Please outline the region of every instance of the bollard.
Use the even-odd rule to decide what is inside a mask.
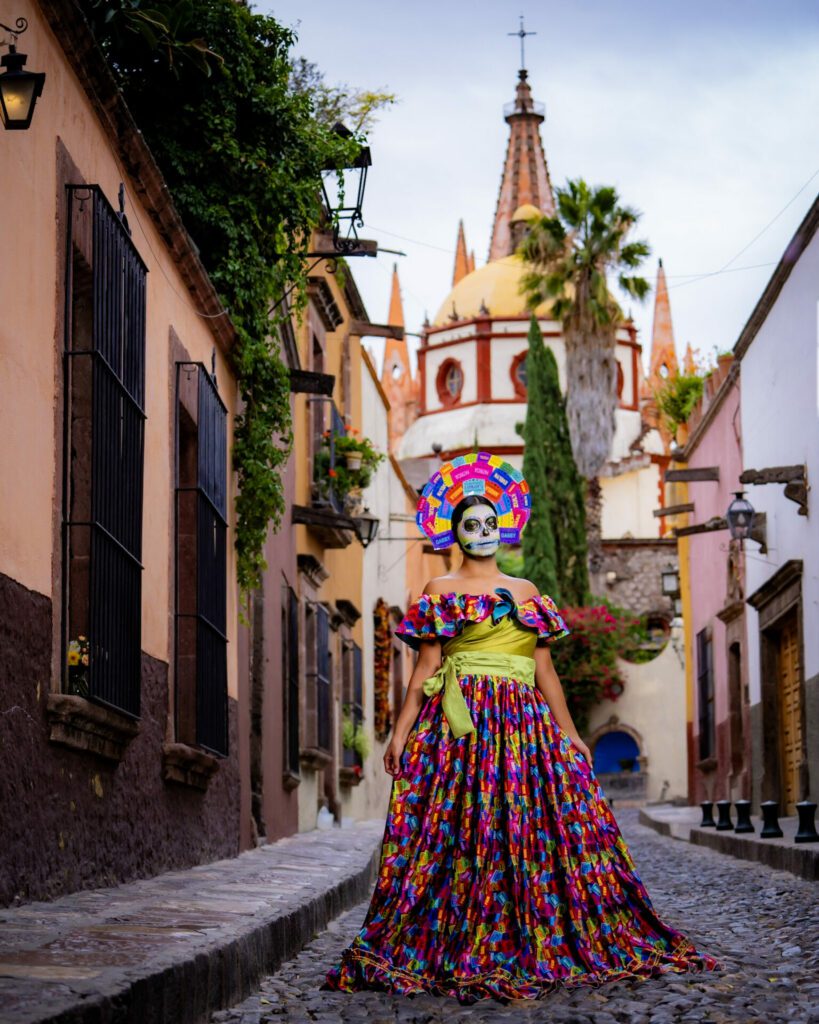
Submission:
[[[755,828],[750,819],[751,801],[746,799],[734,801],[737,813],[737,823],[734,829],[735,833],[744,833],[755,832]]]
[[[763,827],[760,833],[760,838],[767,838],[782,837],[783,833],[778,823],[778,801],[769,800],[761,803],[760,807],[763,819]]]
[[[703,801],[700,805],[702,809],[702,819],[700,823],[700,827],[714,827],[716,823],[715,822],[712,815],[712,809],[713,803],[710,801]]]
[[[818,804],[805,800],[796,803],[796,807],[799,818],[799,823],[798,830],[795,836],[795,842],[812,842],[819,841],[819,835],[816,830],[814,822],[814,816]]]
[[[731,800],[721,800],[716,802],[719,817],[716,826],[716,830],[724,830],[733,829],[733,823],[730,816]]]

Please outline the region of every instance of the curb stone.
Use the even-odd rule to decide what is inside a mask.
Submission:
[[[796,844],[793,840],[798,827],[798,816],[780,817],[779,822],[784,834],[782,838],[761,839],[759,833],[762,827],[761,818],[751,815],[751,821],[757,831],[753,833],[735,833],[731,830],[717,831],[713,828],[702,828],[697,824],[701,819],[700,807],[663,804],[639,808],[639,822],[660,834],[709,848],[736,858],[759,862],[776,869],[785,871],[809,881],[819,880],[819,843]]]
[[[374,819],[345,827],[300,833],[229,859],[107,889],[79,892],[54,901],[0,909],[0,1023],[14,1024],[198,1024],[247,997],[259,981],[297,953],[343,911],[365,899],[377,875],[385,821]]]

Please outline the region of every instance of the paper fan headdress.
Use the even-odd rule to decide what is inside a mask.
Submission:
[[[523,529],[529,517],[531,504],[528,486],[521,472],[500,456],[480,451],[455,458],[440,467],[425,485],[417,506],[416,524],[429,537],[435,550],[450,547],[456,539],[451,523],[453,511],[460,501],[471,495],[486,497],[497,510],[501,543],[518,543]]]

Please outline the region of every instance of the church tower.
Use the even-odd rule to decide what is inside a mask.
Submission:
[[[431,463],[440,457],[449,458],[483,447],[503,456],[520,468],[524,446],[515,426],[525,418],[527,401],[526,362],[530,314],[519,289],[525,266],[515,254],[529,218],[555,214],[555,203],[541,131],[545,118],[545,107],[533,99],[527,69],[519,70],[513,101],[503,109],[509,132],[494,215],[488,263],[476,269],[468,251],[463,222],[458,225],[452,287],[431,322],[424,325],[418,356],[417,417],[407,425],[395,452],[411,484],[425,483]],[[634,325],[629,322],[618,327],[616,353],[618,365],[619,429],[616,444],[617,457],[633,458],[628,446],[641,432],[639,389],[641,382],[639,351]],[[551,303],[542,303],[535,311],[545,342],[555,353],[561,387],[565,391],[565,354],[561,325],[550,317]]]
[[[655,293],[655,301],[649,369],[641,388],[641,397],[643,404],[643,415],[646,423],[659,430],[665,450],[669,451],[671,436],[663,423],[654,395],[679,368],[677,359],[666,277],[661,258],[658,265]]]
[[[406,339],[400,341],[388,336],[386,338],[381,379],[381,385],[390,403],[388,418],[389,426],[389,451],[395,451],[408,426],[418,415],[419,380],[412,376]],[[393,265],[388,322],[389,326],[404,327],[404,315],[397,264]]]
[[[516,211],[523,207],[532,208],[531,213],[539,212],[551,216],[555,211],[552,188],[539,127],[545,121],[545,106],[533,100],[526,70],[521,68],[514,102],[504,109],[505,119],[510,128],[509,138],[495,214],[488,258],[489,262],[513,255],[520,240],[519,234],[513,226]]]

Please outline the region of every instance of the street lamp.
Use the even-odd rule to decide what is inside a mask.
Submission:
[[[364,512],[359,515],[352,518],[355,525],[356,533],[361,544],[365,549],[375,539],[379,525],[379,521],[378,517],[369,512],[366,506]]]
[[[46,77],[45,73],[35,73],[22,70],[28,58],[26,54],[18,53],[15,44],[19,35],[27,29],[28,21],[20,16],[15,23],[15,29],[0,22],[0,27],[10,33],[15,42],[8,43],[9,52],[0,59],[0,66],[6,69],[0,76],[0,112],[6,130],[26,130],[30,126],[37,98],[41,95]]]
[[[362,146],[355,160],[347,167],[331,163],[326,164],[322,177],[322,191],[324,203],[332,221],[332,240],[335,251],[341,255],[357,255],[362,247],[356,230],[364,225],[362,210],[368,169],[372,164],[369,146]],[[352,139],[353,133],[339,122],[334,125],[333,132],[345,139]],[[348,201],[348,196],[355,196],[353,204]]]
[[[673,565],[669,563],[661,572],[662,586],[662,593],[667,596],[672,597],[676,597],[680,593],[679,582],[679,573],[677,568]]]
[[[740,540],[749,539],[753,527],[756,514],[754,509],[748,500],[743,497],[745,491],[735,491],[735,495],[726,512],[726,518],[732,538]]]

